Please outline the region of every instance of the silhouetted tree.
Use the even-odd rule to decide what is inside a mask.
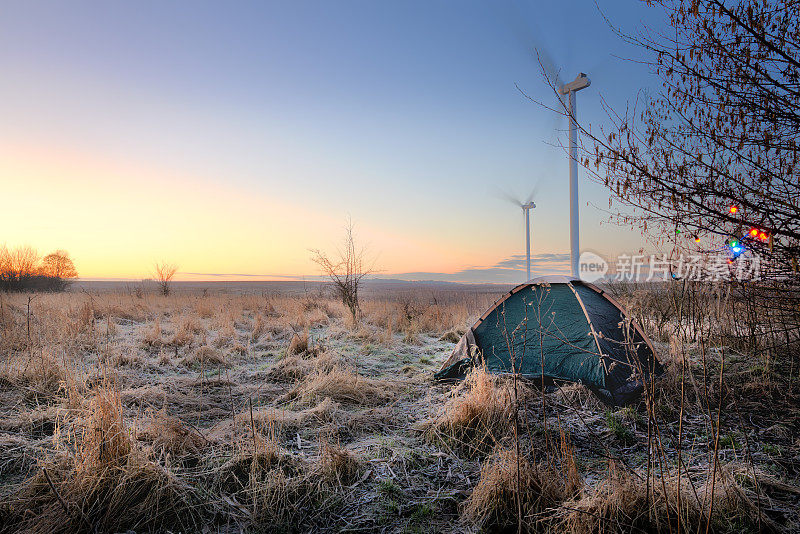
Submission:
[[[663,236],[674,236],[681,232],[677,245],[694,245],[694,236],[705,237],[722,244],[726,238],[746,235],[752,226],[763,230],[768,239],[746,239],[746,246],[762,256],[763,276],[776,280],[797,275],[800,238],[800,171],[798,157],[798,136],[800,132],[800,19],[796,0],[724,2],[720,0],[663,0],[651,2],[663,9],[672,29],[662,35],[650,32],[634,36],[618,32],[624,39],[648,51],[653,72],[662,81],[662,91],[622,114],[608,108],[612,126],[598,132],[582,131],[594,145],[583,152],[583,164],[610,188],[617,200],[636,209],[634,222]]]
[[[368,259],[366,248],[357,245],[355,241],[354,228],[352,221],[348,220],[345,230],[345,235],[342,249],[338,249],[335,256],[331,256],[317,249],[312,250],[312,261],[319,265],[325,275],[330,279],[337,294],[349,311],[355,325],[358,321],[360,313],[359,298],[359,292],[364,277],[374,272],[374,264]]]
[[[12,280],[13,276],[12,268],[11,255],[6,245],[3,245],[0,249],[0,289],[7,291]]]
[[[654,74],[660,79],[663,88],[652,96],[644,95],[625,111],[612,109],[604,103],[611,125],[598,129],[580,128],[586,144],[582,146],[581,162],[594,177],[609,187],[615,200],[633,209],[621,221],[639,225],[645,233],[677,252],[692,250],[711,253],[724,249],[727,240],[734,238],[761,258],[761,282],[732,282],[734,301],[757,318],[761,354],[793,356],[800,331],[800,170],[798,143],[800,132],[800,19],[797,1],[654,0],[647,3],[662,9],[671,28],[664,33],[645,30],[633,36],[617,30],[622,38],[644,50]],[[756,236],[751,238],[749,229],[756,229]],[[732,258],[731,271],[737,266]]]
[[[42,260],[42,265],[39,272],[45,277],[53,280],[54,283],[61,286],[55,289],[63,289],[67,287],[72,280],[78,277],[78,273],[72,260],[67,252],[63,250],[58,250],[45,256]]]
[[[35,249],[29,246],[20,246],[10,251],[10,263],[12,276],[23,284],[36,275],[41,256]]]
[[[171,282],[178,269],[176,265],[165,262],[155,264],[154,269],[154,275],[159,287],[159,290],[163,296],[169,296],[171,289]]]
[[[43,260],[35,249],[29,246],[22,246],[9,250],[5,245],[0,250],[0,290],[9,291],[60,291],[65,289],[73,278],[77,278],[78,274],[71,259],[66,251],[58,250],[48,255]]]

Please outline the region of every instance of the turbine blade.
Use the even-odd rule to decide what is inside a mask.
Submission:
[[[519,207],[523,206],[524,204],[517,196],[499,187],[498,186],[494,195],[498,198],[507,201]]]
[[[557,65],[548,49],[541,40],[542,33],[536,23],[537,13],[528,9],[523,5],[512,3],[495,3],[496,8],[500,11],[514,39],[525,52],[530,55],[531,59],[542,67],[547,77],[558,87],[563,85]]]
[[[559,88],[564,84],[560,76],[560,70],[550,54],[543,46],[533,47],[533,53],[537,56],[538,60],[546,75],[555,86],[557,88]]]
[[[525,200],[525,204],[527,204],[534,200],[536,196],[538,193],[540,185],[540,180],[537,180],[529,194],[526,201]]]

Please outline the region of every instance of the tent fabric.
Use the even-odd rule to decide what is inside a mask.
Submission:
[[[562,277],[548,277],[517,286],[493,305],[462,338],[435,377],[442,379],[457,379],[463,377],[471,366],[484,365],[489,372],[500,374],[517,372],[526,378],[538,378],[546,382],[566,381],[584,384],[607,403],[619,405],[628,403],[640,395],[648,377],[662,373],[652,345],[640,327],[628,318],[620,306],[600,289],[577,279]]]

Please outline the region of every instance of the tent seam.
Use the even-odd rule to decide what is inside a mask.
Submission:
[[[592,284],[583,284],[593,290],[603,297],[619,310],[622,317],[630,317],[626,310],[611,296],[608,293]],[[631,318],[631,323],[636,331],[641,335],[645,343],[651,351],[653,357],[657,362],[657,353],[650,339],[638,323],[638,322]]]
[[[586,319],[592,335],[595,341],[595,343],[598,349],[598,357],[600,360],[601,365],[605,368],[605,364],[602,359],[604,355],[600,346],[597,334],[592,323],[584,304],[582,300],[571,282],[567,284],[570,288],[579,304],[583,312]],[[604,385],[605,383],[605,375],[603,378]],[[605,369],[606,373],[608,373],[608,369]]]

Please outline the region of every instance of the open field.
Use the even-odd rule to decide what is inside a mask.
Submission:
[[[649,325],[667,373],[655,384],[651,402],[610,411],[578,384],[542,390],[476,371],[462,384],[439,384],[431,378],[466,328],[507,288],[500,286],[417,286],[406,284],[366,287],[359,324],[352,324],[344,307],[316,284],[243,288],[180,287],[168,298],[130,287],[78,287],[64,294],[0,294],[0,529],[4,532],[154,531],[373,532],[453,532],[517,530],[518,510],[522,510],[524,530],[590,532],[667,531],[720,531],[797,530],[800,496],[800,414],[797,410],[797,370],[768,370],[726,346],[684,341],[655,319]],[[514,409],[519,409],[521,423],[514,425]]]

